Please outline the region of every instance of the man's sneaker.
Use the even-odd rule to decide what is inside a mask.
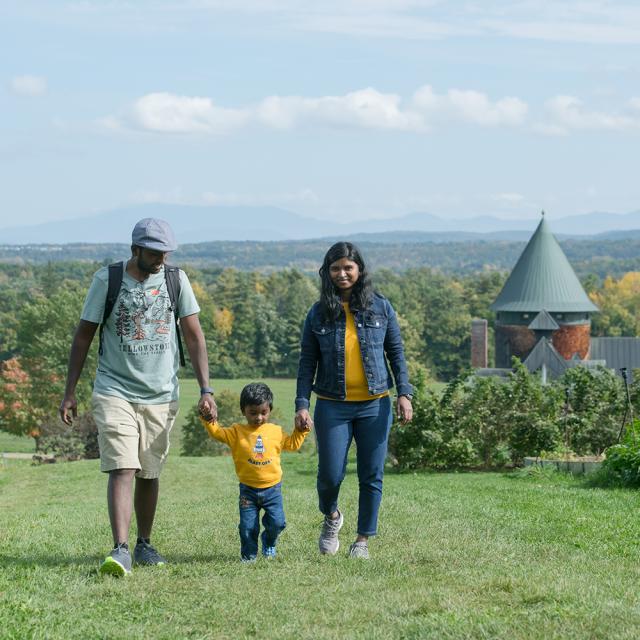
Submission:
[[[338,534],[343,525],[343,514],[338,510],[338,518],[332,519],[328,516],[325,515],[319,539],[319,549],[321,554],[333,555],[339,550],[339,543]]]
[[[274,546],[266,546],[268,547],[263,547],[262,552],[263,557],[270,559],[272,559],[276,557],[276,547]]]
[[[166,559],[158,553],[156,549],[149,543],[142,541],[137,543],[134,549],[134,561],[136,565],[156,566],[154,565],[161,566],[166,564]]]
[[[122,545],[116,545],[110,553],[105,559],[101,565],[99,570],[102,575],[112,575],[122,577],[131,573],[132,562],[130,553],[127,547]]]
[[[363,542],[355,542],[350,545],[348,556],[350,558],[366,559],[367,561],[369,558],[368,546],[367,542],[361,541]]]
[[[257,559],[256,556],[252,556],[244,557],[246,556],[241,556],[241,562],[246,564],[250,564],[255,563]]]

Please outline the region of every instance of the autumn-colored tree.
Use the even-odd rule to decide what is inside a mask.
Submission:
[[[593,317],[593,331],[595,335],[616,336],[640,336],[640,318],[638,314],[638,308],[640,308],[640,272],[629,272],[617,280],[611,277],[606,278],[601,289],[591,292],[590,296],[594,303],[600,308],[601,312]]]
[[[0,429],[18,435],[27,435],[37,439],[40,434],[40,426],[46,415],[46,411],[41,404],[33,403],[34,389],[33,381],[27,372],[23,369],[19,358],[15,357],[1,363],[0,369]]]
[[[38,295],[22,309],[19,320],[16,343],[19,355],[3,363],[0,384],[0,396],[3,408],[0,412],[0,429],[13,433],[30,435],[37,439],[44,424],[59,420],[57,416],[58,406],[63,395],[71,340],[80,315],[84,296],[84,288],[77,283],[65,282],[50,296]],[[96,344],[88,356],[82,377],[76,390],[80,411],[87,407],[90,399],[96,360]]]

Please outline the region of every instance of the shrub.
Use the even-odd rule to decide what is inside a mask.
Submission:
[[[195,405],[188,413],[182,428],[182,443],[181,456],[214,456],[223,455],[229,452],[228,446],[210,437],[200,421],[198,409]],[[239,394],[223,388],[215,397],[218,410],[218,420],[222,425],[227,426],[244,420],[239,404],[240,400]]]
[[[564,411],[563,428],[565,435],[565,446],[580,455],[594,454],[598,455],[616,441],[626,404],[626,395],[620,379],[611,370],[600,367],[594,370],[581,367],[576,367],[566,371],[561,381],[565,389],[567,404]]]
[[[98,437],[96,424],[91,413],[84,413],[74,420],[70,427],[56,417],[51,417],[41,424],[38,442],[38,450],[46,454],[52,454],[56,459],[69,461],[81,459],[99,459]]]
[[[533,375],[515,358],[512,374],[506,378],[481,378],[470,372],[460,375],[449,383],[440,397],[426,387],[424,374],[418,371],[414,403],[414,418],[410,425],[395,425],[390,438],[390,451],[395,466],[401,470],[428,468],[436,469],[477,467],[492,468],[521,463],[525,456],[539,456],[546,451],[573,450],[577,455],[599,454],[614,442],[625,409],[626,395],[621,379],[612,372],[602,368],[593,370],[580,367],[569,369],[561,379],[544,385],[538,375]],[[631,400],[637,405],[640,401],[640,383],[631,387]]]
[[[449,384],[441,400],[434,392],[427,388],[424,373],[419,371],[413,382],[414,386],[413,407],[413,420],[405,425],[398,422],[393,426],[390,436],[389,450],[392,463],[401,471],[429,468],[436,469],[463,468],[473,463],[477,456],[472,444],[467,438],[455,432],[453,421],[449,419],[448,412],[444,409],[448,404],[448,397],[455,392],[455,388],[459,383],[458,379]]]
[[[606,457],[603,463],[600,478],[612,484],[618,484],[623,486],[640,487],[640,420],[636,420],[631,427],[627,429],[620,443],[609,447],[606,451]]]

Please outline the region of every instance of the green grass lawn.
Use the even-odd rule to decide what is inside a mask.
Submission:
[[[97,460],[35,467],[21,461],[8,461],[0,469],[0,638],[52,638],[282,638],[585,639],[638,638],[640,626],[640,552],[638,518],[640,495],[631,491],[590,488],[581,481],[560,476],[518,477],[495,474],[460,474],[386,475],[380,535],[371,542],[372,561],[350,561],[343,553],[355,534],[357,487],[352,464],[340,498],[345,517],[340,554],[321,558],[316,550],[320,519],[316,508],[314,456],[306,454],[285,455],[284,497],[288,523],[276,559],[243,566],[239,561],[237,486],[230,458],[171,458],[164,473],[154,541],[172,564],[162,568],[141,568],[124,580],[99,576],[97,566],[111,543],[105,501],[106,476],[99,473]]]
[[[25,452],[32,453],[34,450],[34,441],[32,438],[25,436],[17,436],[1,431],[0,432],[0,452]]]

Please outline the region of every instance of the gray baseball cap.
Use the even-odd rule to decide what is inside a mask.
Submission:
[[[168,252],[175,251],[178,247],[174,233],[169,224],[165,220],[154,218],[144,218],[137,223],[132,232],[132,244],[140,247],[163,252]]]

